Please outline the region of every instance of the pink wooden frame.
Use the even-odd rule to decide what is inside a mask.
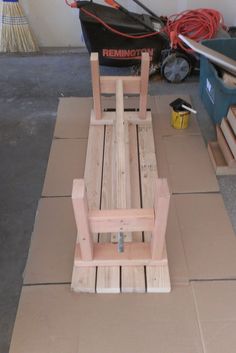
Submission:
[[[75,266],[110,266],[121,265],[126,266],[149,265],[154,265],[167,262],[165,250],[165,237],[169,207],[170,197],[169,189],[166,179],[161,179],[157,178],[156,187],[155,201],[153,209],[125,209],[103,210],[89,210],[86,193],[85,183],[83,179],[78,179],[74,180],[73,185],[72,199],[75,218],[78,232],[79,242],[76,247]],[[126,231],[130,232],[137,231],[152,231],[152,238],[150,243],[125,243],[124,249],[124,253],[118,253],[116,244],[108,243],[94,243],[92,233],[113,232],[123,232]]]
[[[147,100],[148,88],[149,74],[150,58],[148,53],[142,53],[141,70],[141,74],[139,77],[135,76],[100,76],[99,68],[98,53],[91,53],[90,61],[91,63],[92,85],[93,92],[94,106],[95,119],[99,120],[102,119],[102,111],[101,94],[116,94],[116,82],[119,78],[123,83],[123,88],[124,94],[140,94],[139,115],[139,119],[146,119],[147,114]]]

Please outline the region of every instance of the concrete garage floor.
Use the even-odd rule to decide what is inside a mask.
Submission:
[[[22,275],[26,262],[35,215],[43,184],[56,116],[58,98],[65,96],[91,96],[91,80],[88,54],[82,52],[78,54],[41,54],[36,56],[20,57],[0,56],[0,159],[1,163],[0,174],[0,311],[0,353],[8,353],[22,283]],[[194,76],[182,84],[176,85],[158,81],[150,82],[150,94],[190,94],[195,107],[198,111],[198,119],[205,141],[215,139],[214,127],[203,106],[198,95],[198,77]],[[220,186],[228,212],[236,232],[236,176],[219,178]],[[102,68],[102,72],[108,74],[129,73],[131,69],[120,69]]]

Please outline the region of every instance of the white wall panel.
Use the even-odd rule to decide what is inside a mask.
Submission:
[[[81,29],[78,14],[78,10],[71,9],[65,5],[64,0],[20,0],[31,25],[34,33],[38,41],[39,45],[44,46],[58,47],[75,46],[80,46],[84,45],[81,39]],[[226,24],[231,25],[236,25],[236,0],[154,0],[141,0],[157,14],[168,15],[187,9],[203,7],[212,7],[221,11],[224,15]],[[131,10],[139,12],[139,7],[130,0],[119,0],[121,4],[122,4]],[[105,3],[101,0],[98,0],[99,3]]]

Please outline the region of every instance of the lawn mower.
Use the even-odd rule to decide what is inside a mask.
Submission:
[[[91,1],[77,1],[70,3],[65,0],[70,7],[80,9],[80,19],[84,40],[89,53],[98,51],[100,64],[110,66],[128,66],[138,64],[139,66],[142,52],[148,52],[152,63],[151,68],[152,72],[160,70],[162,76],[168,81],[174,83],[181,82],[186,79],[198,64],[198,58],[194,52],[189,50],[178,38],[178,34],[189,35],[189,37],[196,40],[196,34],[199,40],[208,39],[214,36],[219,28],[222,17],[217,11],[210,9],[203,9],[191,11],[187,11],[178,15],[174,15],[167,19],[158,16],[138,0],[132,0],[144,10],[148,14],[139,14],[131,12],[114,0],[104,0],[109,6],[98,4]],[[203,15],[206,17],[203,24]]]

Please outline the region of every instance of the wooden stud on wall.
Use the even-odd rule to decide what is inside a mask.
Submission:
[[[101,119],[102,117],[102,113],[101,96],[100,79],[99,64],[98,57],[98,53],[91,53],[90,61],[91,63],[92,86],[93,93],[94,107],[95,119]]]

